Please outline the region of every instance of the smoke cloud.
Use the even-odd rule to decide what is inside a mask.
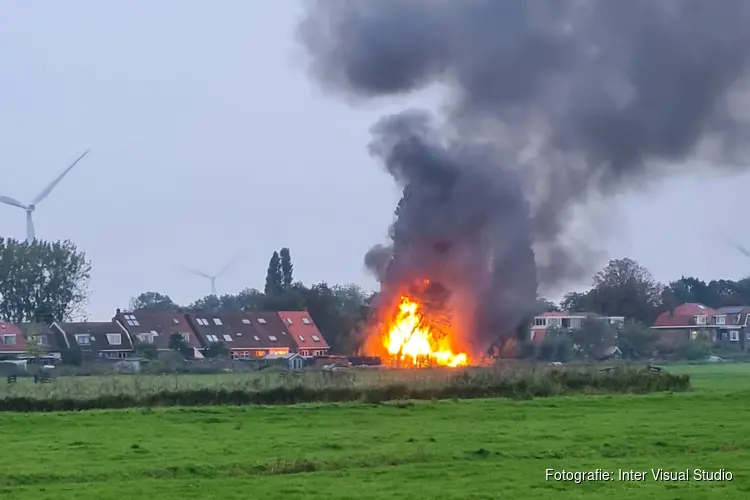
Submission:
[[[490,336],[512,331],[534,308],[537,286],[552,287],[588,273],[591,247],[567,234],[572,209],[583,207],[594,197],[608,197],[639,183],[657,180],[701,161],[712,166],[744,168],[750,135],[748,68],[750,61],[750,3],[746,0],[319,0],[311,2],[298,32],[311,58],[310,72],[322,86],[341,95],[361,98],[408,94],[437,83],[446,89],[447,105],[438,118],[423,110],[386,117],[374,127],[371,150],[405,191],[391,231],[392,246],[374,248],[364,259],[385,286],[411,275],[435,275],[474,298],[478,330]]]

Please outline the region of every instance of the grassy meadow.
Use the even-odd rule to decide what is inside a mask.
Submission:
[[[522,401],[499,399],[345,404],[147,409],[61,413],[0,413],[0,430],[3,444],[0,453],[0,497],[28,499],[94,498],[223,499],[269,498],[342,499],[362,498],[497,499],[615,499],[636,497],[646,499],[745,499],[750,493],[750,411],[746,402],[750,392],[750,364],[670,365],[668,370],[692,375],[692,392],[643,395],[553,397]],[[731,482],[656,482],[649,476],[644,481],[568,482],[544,481],[547,468],[569,471],[679,469],[729,470],[735,476]],[[250,375],[219,375],[215,376],[180,376],[175,383],[236,384]],[[368,376],[428,377],[425,372]],[[374,383],[364,376],[356,383]],[[38,390],[31,388],[18,386],[11,390]],[[117,383],[134,383],[122,376]],[[65,382],[62,378],[44,389]]]

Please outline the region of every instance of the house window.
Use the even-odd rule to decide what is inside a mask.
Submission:
[[[290,318],[286,318],[287,323],[291,325],[292,323],[292,319]]]
[[[190,334],[186,332],[181,332],[180,334],[185,342],[188,343],[190,342]]]
[[[264,357],[266,354],[266,352],[261,350],[262,351],[256,351],[255,354],[258,357]]]
[[[210,342],[214,342],[215,343],[220,341],[218,337],[215,335],[211,334],[207,334],[206,337]]]
[[[303,316],[302,321],[303,323],[307,325],[311,324],[310,323],[310,320],[308,318],[304,317]]]
[[[705,325],[706,323],[707,318],[705,315],[695,316],[697,326],[698,325]]]
[[[251,324],[251,321],[248,319],[244,318],[243,320],[242,318],[242,323],[245,324]]]
[[[133,314],[125,314],[123,317],[125,318],[126,322],[129,326],[139,326],[139,322]]]
[[[546,326],[546,318],[535,318],[535,326]]]
[[[226,334],[224,334],[223,337],[226,342],[232,342],[233,340],[230,335]]]
[[[199,325],[204,326],[208,326],[209,324],[209,322],[204,318],[196,318],[196,321]]]
[[[309,351],[307,350],[303,350],[302,352],[301,350],[301,355],[304,356],[309,356]]]
[[[16,343],[16,335],[14,334],[3,334],[2,339],[3,345],[15,345]]]
[[[180,322],[178,318],[172,318],[174,324],[179,324]]]
[[[46,335],[35,336],[36,342],[37,346],[44,346],[48,345],[48,339]]]
[[[256,341],[260,341],[260,337],[256,335],[255,334],[254,338]]]
[[[213,318],[215,325],[220,326],[223,324],[220,318]]]
[[[137,337],[139,341],[144,343],[153,344],[155,336],[151,333],[145,333],[141,334],[138,334]]]
[[[321,341],[320,337],[319,337],[316,335],[312,335],[312,338],[314,342],[319,342]]]
[[[122,343],[121,334],[106,334],[106,336],[107,340],[110,345],[121,345]]]
[[[715,321],[717,325],[722,325],[726,324],[726,316],[715,316]]]
[[[298,339],[302,342],[306,341],[305,340],[303,336],[302,335],[298,335]]]
[[[733,341],[739,341],[739,332],[735,330],[732,330],[730,333],[730,340]]]
[[[277,337],[272,335],[268,335],[270,336],[268,337],[270,341],[275,342],[277,341]]]
[[[91,341],[91,338],[89,334],[76,334],[75,337],[76,343],[79,345],[90,345]]]
[[[257,322],[261,324],[265,324],[267,323],[265,319],[263,318],[258,318]]]

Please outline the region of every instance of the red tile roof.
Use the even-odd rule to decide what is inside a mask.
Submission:
[[[315,350],[326,350],[330,348],[307,311],[279,311],[278,315],[284,323],[298,349]]]
[[[703,315],[707,316],[707,323],[711,324],[711,318],[715,315],[722,315],[715,310],[701,304],[693,303],[686,303],[677,307],[673,310],[664,312],[658,316],[653,326],[657,327],[680,326],[690,326],[694,317]]]

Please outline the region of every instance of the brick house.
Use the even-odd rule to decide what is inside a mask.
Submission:
[[[748,318],[750,314],[750,306],[731,306],[714,309],[699,303],[685,303],[670,311],[662,313],[656,320],[651,329],[658,330],[661,341],[671,344],[678,344],[700,339],[732,345],[744,350],[750,339],[750,330]]]
[[[188,345],[195,349],[202,349],[204,346],[188,322],[185,314],[176,312],[148,312],[142,311],[132,312],[117,310],[113,320],[129,332],[135,344],[142,343],[155,345],[158,351],[169,351],[170,338],[171,334],[180,334]]]
[[[716,342],[719,329],[729,330],[725,324],[727,315],[719,312],[705,305],[697,303],[686,303],[659,315],[651,328],[658,331],[660,341],[667,344],[675,345],[701,339]]]
[[[227,344],[233,359],[260,359],[267,355],[284,355],[289,353],[288,338],[289,336],[278,317],[274,318],[276,320],[269,326],[268,320],[265,316],[273,313],[241,313],[225,314],[221,316],[222,321],[226,324],[230,332],[228,333],[230,340]],[[275,325],[278,332],[270,331]]]
[[[22,331],[13,323],[0,322],[0,356],[5,355],[15,355],[24,354],[26,351],[26,340]]]
[[[55,322],[50,326],[60,334],[69,348],[80,350],[84,357],[93,358],[126,358],[132,356],[134,349],[133,343],[128,331],[115,321],[107,322],[73,322],[69,323]]]
[[[14,325],[23,333],[26,342],[30,341],[35,343],[40,356],[58,359],[62,358],[62,351],[68,348],[62,335],[55,329],[48,325],[41,323],[18,323]]]
[[[320,356],[328,355],[330,348],[307,311],[281,311],[277,313],[283,322],[294,344],[291,346],[292,352],[296,352],[305,357]]]
[[[554,327],[566,329],[576,329],[581,327],[584,320],[593,316],[589,313],[581,312],[577,313],[567,312],[546,312],[534,317],[530,331],[530,340],[541,343],[544,339],[548,328]],[[619,316],[601,316],[600,319],[614,326],[622,324],[626,318]]]

